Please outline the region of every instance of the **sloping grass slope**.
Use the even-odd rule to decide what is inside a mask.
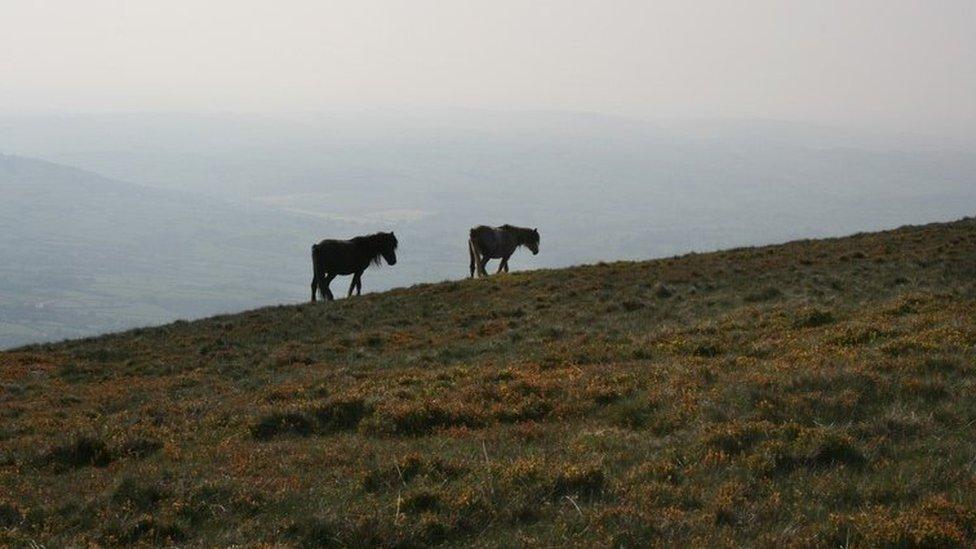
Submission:
[[[328,304],[282,306],[0,354],[0,544],[148,544],[213,545],[276,543],[300,546],[538,545],[621,546],[670,545],[976,545],[976,219],[952,223],[635,263],[614,263],[412,287]]]

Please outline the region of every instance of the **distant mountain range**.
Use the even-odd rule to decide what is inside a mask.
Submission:
[[[340,224],[278,212],[272,213],[174,191],[150,188],[109,179],[93,173],[35,159],[0,154],[0,310],[0,347],[33,341],[82,336],[139,325],[154,324],[176,318],[190,318],[263,304],[294,300],[305,294],[308,247],[315,235],[341,230]]]

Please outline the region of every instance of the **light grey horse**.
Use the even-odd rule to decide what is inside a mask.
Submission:
[[[525,245],[534,255],[538,254],[540,238],[538,230],[518,227],[506,224],[499,227],[479,226],[470,229],[469,247],[470,261],[470,277],[474,279],[476,272],[481,276],[487,276],[486,265],[490,259],[502,259],[497,272],[509,271],[508,261],[510,257],[519,246]]]

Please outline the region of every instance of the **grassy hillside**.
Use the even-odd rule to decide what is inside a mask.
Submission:
[[[976,219],[953,223],[636,263],[615,263],[420,286],[326,304],[284,306],[0,354],[0,544],[172,543],[186,545],[277,543],[292,545],[627,545],[688,543],[730,545],[976,545],[976,383]]]

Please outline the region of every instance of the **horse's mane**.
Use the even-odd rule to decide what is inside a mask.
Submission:
[[[370,260],[374,265],[378,266],[382,265],[381,261],[383,253],[388,247],[395,251],[398,247],[398,243],[394,236],[390,233],[377,232],[373,234],[355,237],[349,240],[356,245],[365,248],[370,255]]]
[[[498,228],[510,232],[517,234],[520,242],[527,242],[538,243],[539,239],[538,235],[535,230],[528,228],[514,226],[509,224],[505,224]]]

